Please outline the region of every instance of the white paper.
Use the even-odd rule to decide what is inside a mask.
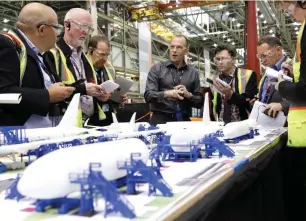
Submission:
[[[111,80],[109,80],[104,82],[100,85],[105,89],[105,91],[108,93],[110,93],[117,89],[119,86],[120,85]]]
[[[281,69],[279,72],[271,68],[267,67],[266,68],[266,72],[267,76],[274,78],[279,78],[277,77],[281,76],[285,79],[283,80],[291,81],[292,83],[293,79],[292,78],[282,73],[284,72]]]
[[[264,127],[275,128],[279,127],[283,127],[286,121],[287,117],[285,116],[283,111],[280,111],[277,116],[278,117],[274,118],[270,117],[263,113],[267,105],[261,102],[257,101],[254,104],[252,111],[249,117],[249,119],[255,119],[258,125],[260,125]]]
[[[4,93],[6,94],[0,94],[0,104],[19,104],[22,98],[21,94],[8,94]]]

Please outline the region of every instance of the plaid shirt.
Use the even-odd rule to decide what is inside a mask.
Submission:
[[[238,68],[236,68],[233,74],[229,76],[226,76],[222,74],[219,77],[219,78],[227,83],[231,86],[233,91],[235,92],[235,73],[237,69]],[[232,104],[230,105],[231,109],[231,122],[239,121],[241,120],[240,118],[239,107],[236,105]],[[227,102],[227,100],[225,100],[225,96],[223,95],[221,95],[222,102],[221,103],[221,109],[219,117],[220,122],[221,121],[223,121],[224,109],[224,102]]]

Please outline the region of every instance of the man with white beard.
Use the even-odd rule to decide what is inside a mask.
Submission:
[[[93,31],[91,15],[86,10],[79,8],[73,8],[67,12],[64,21],[64,35],[59,39],[55,48],[44,54],[44,60],[48,67],[52,72],[57,73],[63,84],[72,86],[76,88],[75,93],[81,93],[81,105],[82,113],[80,112],[77,126],[82,127],[84,121],[97,112],[101,121],[106,118],[102,108],[98,103],[98,100],[103,102],[107,100],[109,96],[100,85],[97,85],[96,73],[91,62],[83,51],[85,42],[88,37]]]

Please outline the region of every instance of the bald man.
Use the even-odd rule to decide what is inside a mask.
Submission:
[[[20,93],[22,96],[22,101],[16,105],[0,105],[0,126],[21,126],[25,125],[27,128],[48,127],[52,126],[57,123],[55,119],[61,116],[60,109],[64,105],[63,101],[72,94],[74,88],[70,87],[64,87],[61,83],[57,83],[56,75],[52,75],[45,67],[41,54],[51,49],[55,44],[58,35],[61,31],[62,27],[58,24],[57,16],[53,9],[45,5],[38,3],[29,3],[21,9],[16,25],[17,29],[12,29],[6,34],[0,35],[0,93]]]
[[[49,68],[58,74],[63,83],[76,85],[76,92],[82,93],[81,99],[82,117],[81,122],[84,123],[85,121],[96,113],[99,115],[99,119],[104,120],[106,117],[105,112],[99,103],[99,101],[105,101],[109,98],[109,94],[105,93],[104,89],[99,85],[97,83],[96,73],[91,63],[88,59],[83,51],[85,46],[85,42],[88,37],[93,31],[91,15],[86,10],[79,8],[74,8],[68,11],[64,19],[64,34],[57,43],[57,47],[49,52],[44,54],[44,58]]]

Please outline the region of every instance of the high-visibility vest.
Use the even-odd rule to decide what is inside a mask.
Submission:
[[[266,73],[264,73],[261,78],[258,86],[258,98],[260,93],[261,93],[261,89],[263,84],[266,77]],[[288,64],[291,60],[288,56],[285,61],[286,62],[288,62]]]
[[[54,57],[54,59],[56,67],[56,71],[59,76],[61,80],[64,84],[71,84],[75,82],[76,80],[71,72],[68,67],[67,64],[66,58],[61,49],[57,46],[56,47],[50,50]],[[97,85],[97,81],[96,72],[90,59],[84,54],[87,61],[89,63],[92,70],[94,81]],[[81,127],[83,126],[82,117],[82,111],[79,107],[76,126]],[[101,107],[100,104],[97,104],[99,119],[102,120],[106,119],[106,116]],[[107,69],[108,79],[113,80],[112,76],[109,72]]]
[[[246,69],[238,68],[237,74],[238,84],[238,93],[241,94],[245,92],[246,86],[250,77],[253,72],[254,71]],[[218,92],[215,91],[213,95],[213,113],[215,117],[217,113],[217,102]],[[210,79],[216,79],[217,77],[217,75],[215,75]]]
[[[3,35],[9,38],[14,44],[17,48],[17,53],[19,58],[20,64],[20,73],[19,86],[22,86],[22,82],[23,78],[27,63],[27,55],[26,48],[24,44],[20,38],[14,32],[10,30],[8,33],[0,33]]]
[[[289,111],[287,119],[288,123],[288,146],[293,147],[306,147],[306,140],[305,136],[306,128],[306,102],[291,102]],[[294,81],[295,83],[299,82],[300,72],[300,68],[301,60],[300,56],[301,50],[301,40],[305,25],[305,20],[300,28],[299,33],[297,39],[296,48],[296,52],[293,61],[293,69]]]
[[[109,81],[110,80],[111,80],[115,79],[116,73],[114,68],[112,64],[110,63],[112,62],[107,61],[104,66],[108,74]]]

